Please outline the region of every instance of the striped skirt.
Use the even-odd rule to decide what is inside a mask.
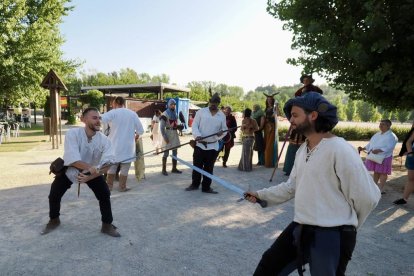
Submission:
[[[252,171],[252,162],[253,150],[254,138],[253,136],[249,136],[247,137],[243,137],[242,142],[242,153],[238,168],[239,170],[244,171]]]

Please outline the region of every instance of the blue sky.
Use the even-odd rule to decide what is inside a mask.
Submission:
[[[65,58],[77,59],[85,62],[82,70],[89,73],[118,71],[123,68],[131,68],[140,73],[155,75],[164,73],[170,76],[170,82],[183,86],[192,81],[210,81],[243,87],[246,92],[262,85],[275,84],[279,86],[298,84],[301,68],[286,65],[286,59],[297,55],[290,49],[291,33],[282,30],[282,24],[265,12],[267,0],[118,0],[73,0],[71,5],[75,6],[74,10],[65,18],[60,30],[66,41],[62,48]],[[323,81],[316,77],[316,83]]]

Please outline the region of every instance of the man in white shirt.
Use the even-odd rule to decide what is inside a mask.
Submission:
[[[222,139],[225,135],[225,131],[228,129],[226,123],[226,118],[223,112],[218,109],[221,100],[218,94],[216,92],[211,98],[209,102],[209,107],[203,108],[196,113],[192,126],[192,133],[197,143],[194,148],[193,159],[193,165],[213,175],[214,164],[218,154],[219,147],[218,140]],[[202,181],[201,180],[202,175],[193,169],[192,176],[192,184],[184,190],[189,191],[198,190],[201,181],[202,189],[203,193],[217,194],[218,192],[213,190],[210,186],[212,181],[209,177],[203,176]],[[217,135],[208,138],[202,139],[203,137],[211,135],[217,133]]]
[[[379,191],[354,148],[342,138],[337,137],[330,132],[338,122],[336,107],[331,104],[321,95],[315,92],[310,92],[303,96],[291,99],[285,104],[284,111],[292,126],[299,133],[304,135],[308,138],[297,151],[293,168],[288,181],[275,186],[254,192],[246,192],[246,199],[254,203],[257,199],[266,200],[269,205],[281,204],[295,197],[295,208],[293,221],[281,234],[274,243],[263,255],[257,267],[254,275],[287,275],[297,267],[299,275],[303,275],[302,265],[309,262],[311,275],[345,275],[346,267],[350,259],[356,243],[356,231],[364,222],[369,214],[376,206],[381,196]]]
[[[85,128],[76,128],[68,130],[65,136],[63,163],[67,168],[66,172],[56,176],[51,186],[49,197],[49,205],[50,209],[49,214],[50,218],[49,222],[41,233],[43,235],[52,231],[60,225],[60,207],[61,199],[65,193],[73,183],[86,183],[94,193],[99,202],[102,224],[101,232],[114,237],[121,237],[116,228],[112,223],[113,219],[111,209],[110,192],[102,174],[109,168],[104,166],[114,162],[114,156],[110,141],[104,134],[99,131],[101,126],[99,111],[95,108],[91,107],[84,110],[82,116],[82,120],[85,124]]]
[[[107,182],[110,190],[112,190],[116,172],[118,165],[120,165],[119,186],[119,191],[124,192],[130,190],[126,185],[129,170],[132,162],[135,158],[135,139],[136,139],[145,132],[137,114],[131,110],[127,109],[125,106],[125,99],[122,97],[116,97],[112,104],[113,109],[102,115],[102,122],[109,125],[110,130],[108,136],[113,146],[117,164],[110,167],[107,174]]]

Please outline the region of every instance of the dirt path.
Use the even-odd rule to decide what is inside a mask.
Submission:
[[[78,199],[74,188],[70,189],[63,198],[60,229],[46,236],[40,236],[39,232],[48,219],[48,194],[52,177],[47,174],[50,161],[62,154],[62,150],[51,150],[50,144],[46,143],[28,152],[0,154],[1,173],[0,178],[0,267],[1,275],[203,275],[251,275],[262,254],[293,217],[293,201],[274,207],[264,209],[246,202],[237,203],[238,195],[213,183],[213,187],[219,191],[219,195],[208,195],[197,191],[185,193],[184,188],[190,184],[192,171],[182,165],[183,174],[166,177],[160,174],[161,157],[152,155],[146,158],[146,179],[137,183],[133,177],[133,167],[127,184],[133,189],[127,193],[114,192],[111,196],[115,223],[123,236],[118,240],[99,234],[100,220],[98,205],[92,193],[86,186],[82,186],[81,195]],[[414,275],[413,255],[414,239],[413,198],[406,206],[396,207],[391,202],[400,196],[406,177],[405,169],[399,169],[399,160],[395,160],[393,173],[381,202],[358,234],[358,243],[348,270],[348,275]],[[269,180],[272,170],[257,166],[251,173],[237,171],[237,166],[241,153],[241,145],[237,143],[231,152],[228,169],[223,168],[220,163],[216,163],[215,174],[245,189],[250,185],[252,189],[258,189],[287,180],[278,169],[272,184]],[[191,162],[192,149],[187,146],[179,149],[179,157]],[[144,151],[152,150],[149,138],[144,137]],[[356,146],[364,143],[352,143]]]

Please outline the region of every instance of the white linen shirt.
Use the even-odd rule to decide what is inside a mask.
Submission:
[[[135,155],[135,133],[141,136],[144,132],[143,126],[142,125],[137,114],[131,110],[124,108],[117,108],[103,114],[102,115],[102,119],[103,123],[108,124],[110,127],[108,138],[109,138],[113,146],[116,159],[115,162],[120,162],[126,160],[130,157],[130,161],[125,161],[125,163],[131,162]]]
[[[269,205],[282,203],[294,197],[295,201],[294,221],[298,223],[326,227],[332,227],[344,225],[352,225],[359,228],[366,219],[369,214],[377,205],[381,196],[380,192],[355,149],[342,138],[338,137],[322,139],[311,154],[307,162],[307,143],[303,144],[297,151],[293,168],[288,181],[275,186],[257,191],[260,199],[268,200]]]
[[[396,135],[390,130],[389,130],[383,133],[380,131],[376,133],[373,137],[371,137],[370,141],[365,147],[368,152],[373,150],[375,149],[379,149],[383,151],[377,154],[380,155],[384,157],[385,158],[389,157],[393,155],[393,151],[398,141],[398,139]]]
[[[65,166],[69,166],[75,162],[82,161],[93,166],[103,167],[102,165],[114,162],[114,156],[110,141],[104,134],[98,131],[89,142],[84,128],[75,128],[68,130],[65,136],[64,149],[64,153],[63,157]],[[79,170],[73,167],[69,167],[66,172],[66,175],[72,183],[76,183]]]
[[[194,138],[201,137],[209,136],[220,131],[224,131],[228,129],[226,123],[226,118],[223,112],[219,110],[215,115],[212,115],[208,106],[197,111],[192,126],[192,133]],[[197,142],[196,146],[204,150],[214,150],[218,151],[219,147],[218,141],[226,135],[225,131],[222,135],[218,136],[214,136],[206,138],[201,141],[207,142],[206,146],[198,142]]]

